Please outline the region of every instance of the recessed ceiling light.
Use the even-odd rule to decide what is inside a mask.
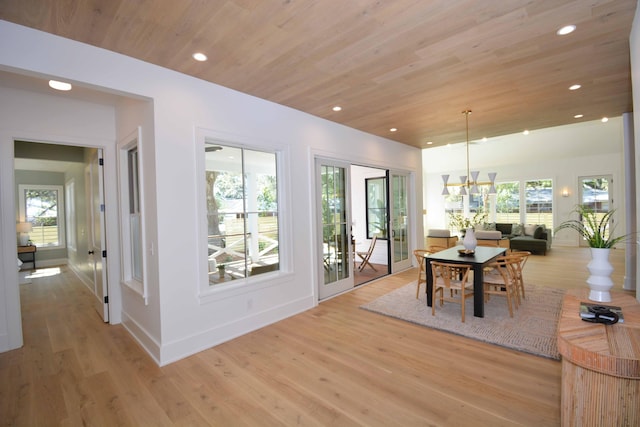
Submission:
[[[390,132],[396,132],[397,130],[397,128],[390,128]]]
[[[574,25],[567,25],[557,30],[557,35],[561,35],[560,36],[569,34],[573,32],[576,28],[576,26]]]
[[[578,119],[584,117],[584,115],[582,114],[577,114],[573,116],[575,117],[574,118]]]
[[[579,84],[575,84],[571,86],[570,85],[569,90],[576,90],[581,88],[581,85]]]
[[[195,60],[198,61],[202,62],[207,60],[208,58],[204,53],[198,52],[192,55]]]
[[[433,141],[429,141],[425,144],[430,145],[434,144],[433,143]]]
[[[54,80],[50,80],[49,82],[49,86],[54,89],[62,91],[68,91],[72,89],[72,85],[68,83],[58,81]]]
[[[529,130],[524,130],[523,133],[523,135],[529,135],[530,131],[529,133]]]
[[[608,122],[609,119],[606,117],[604,117],[600,120],[604,123]]]
[[[483,137],[481,141],[484,142],[488,141],[487,140],[487,137]]]
[[[337,111],[341,111],[342,109],[342,107],[338,106],[334,106],[332,109],[337,112]]]

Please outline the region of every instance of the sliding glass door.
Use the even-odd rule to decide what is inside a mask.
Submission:
[[[318,265],[323,267],[318,269],[319,299],[321,300],[353,288],[354,284],[352,267],[353,254],[351,242],[350,220],[349,171],[350,164],[346,163],[324,159],[316,159],[316,166],[316,209],[318,221]]]
[[[411,266],[411,260],[409,252],[410,243],[408,238],[409,234],[409,220],[411,216],[409,214],[408,189],[409,175],[391,171],[390,176],[391,189],[390,190],[390,213],[391,223],[390,250],[392,265],[392,272],[403,270]]]

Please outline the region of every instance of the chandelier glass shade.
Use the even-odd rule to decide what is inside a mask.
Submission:
[[[450,193],[447,187],[460,187],[459,195],[469,195],[480,194],[480,190],[477,186],[489,185],[488,194],[496,194],[495,179],[498,174],[494,172],[488,173],[489,181],[483,182],[479,182],[478,180],[480,173],[479,171],[470,171],[469,146],[469,125],[468,118],[472,111],[470,110],[466,110],[461,113],[465,114],[466,132],[466,146],[467,176],[460,176],[460,183],[448,183],[450,174],[442,175],[443,185],[442,195],[449,195]]]

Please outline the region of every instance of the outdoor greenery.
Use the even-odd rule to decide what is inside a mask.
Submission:
[[[610,221],[615,211],[615,209],[599,213],[585,205],[577,205],[573,212],[578,213],[579,219],[572,219],[562,222],[555,230],[555,232],[565,229],[575,230],[581,237],[585,239],[591,248],[611,248],[616,244],[627,239],[630,235],[612,237],[613,228],[610,229]]]

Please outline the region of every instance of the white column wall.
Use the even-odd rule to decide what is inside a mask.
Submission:
[[[640,0],[636,11],[630,36],[630,50],[631,72],[632,85],[636,88],[633,92],[633,115],[634,131],[635,167],[635,180],[636,188],[640,188],[640,88],[640,58]],[[636,298],[640,302],[640,287],[638,284],[640,280],[638,273],[640,270],[640,257],[636,256]],[[640,213],[640,198],[636,196],[636,213]],[[636,229],[640,231],[640,217],[636,217]],[[640,236],[636,236],[636,243],[640,246]],[[638,253],[640,248],[636,247]]]

